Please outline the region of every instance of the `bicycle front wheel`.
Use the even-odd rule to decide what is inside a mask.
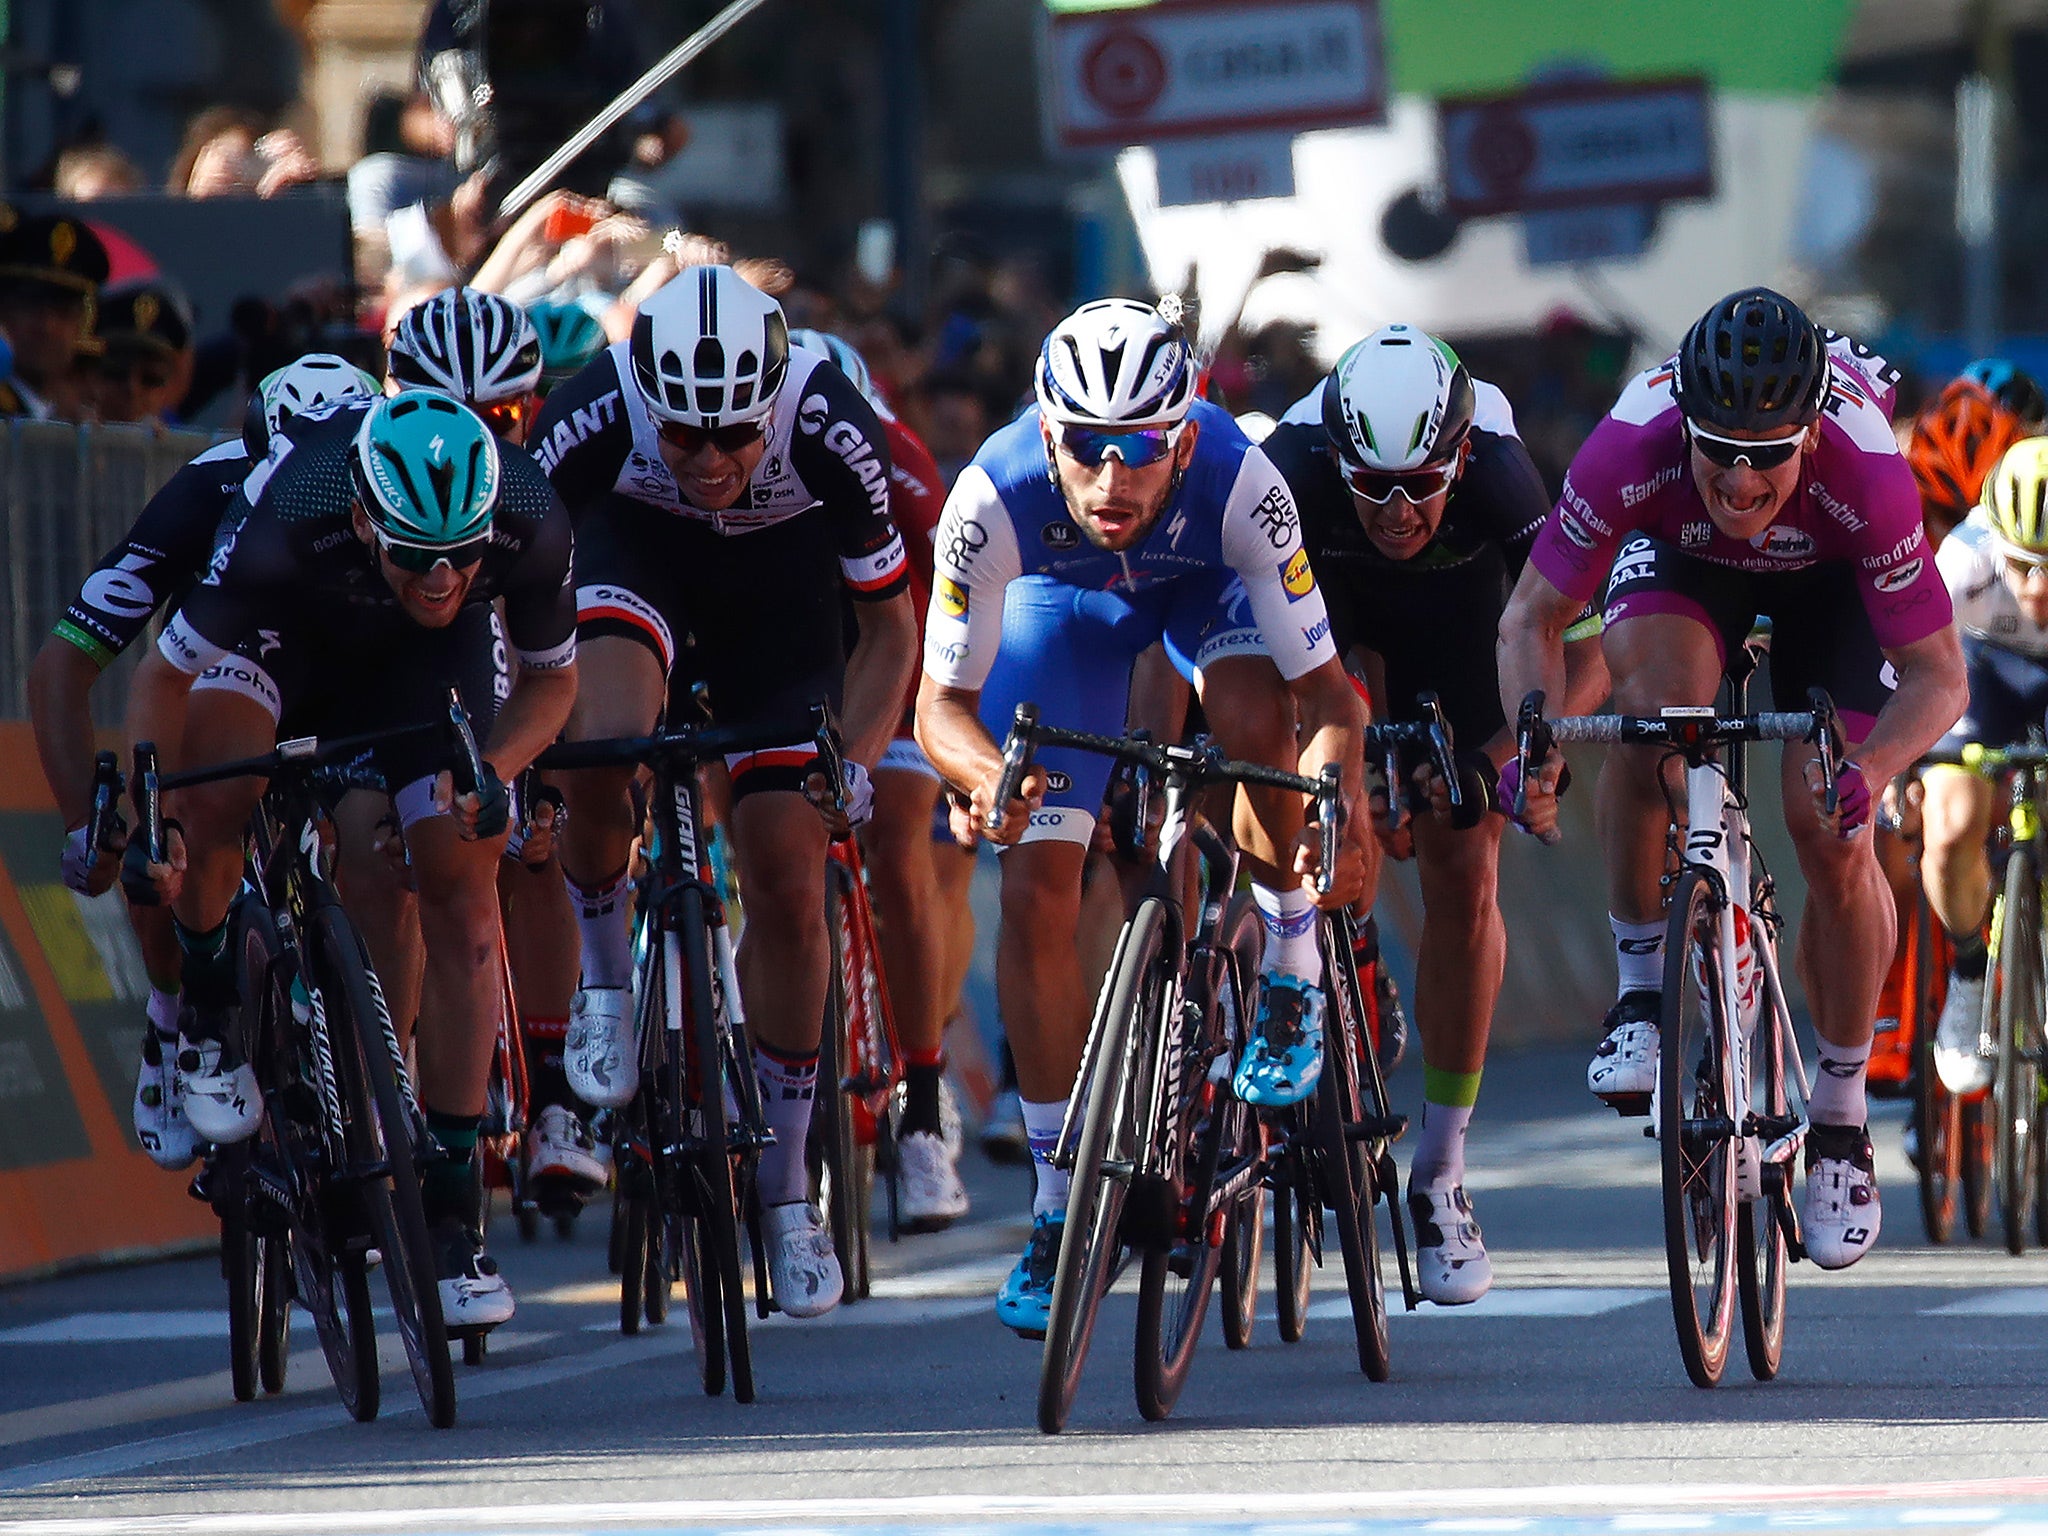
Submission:
[[[1319,1220],[1320,1208],[1305,1197],[1295,1176],[1275,1188],[1273,1203],[1273,1236],[1277,1326],[1282,1342],[1298,1343],[1305,1335],[1313,1265],[1316,1261],[1312,1245],[1314,1224]]]
[[[1994,1090],[1996,1110],[1996,1177],[2004,1239],[2010,1254],[2023,1254],[2034,1201],[2035,1158],[2033,1144],[2039,1110],[2042,979],[2040,878],[2031,844],[2020,843],[2011,850],[2007,864],[2004,895],[1994,929],[1996,1012],[1998,1052]]]
[[[1170,926],[1163,902],[1151,897],[1141,903],[1120,941],[1104,1008],[1095,1023],[1092,1058],[1083,1063],[1085,1101],[1041,1365],[1037,1420],[1043,1433],[1059,1433],[1070,1413],[1102,1301],[1114,1278],[1122,1251],[1122,1215],[1137,1151],[1140,1082],[1146,1077],[1136,1053],[1143,1016],[1160,988]]]
[[[1737,1291],[1737,1188],[1735,1164],[1737,1131],[1731,1117],[1735,1096],[1727,1072],[1727,1021],[1724,1016],[1719,920],[1723,902],[1705,875],[1689,869],[1680,880],[1667,931],[1659,1048],[1657,1130],[1660,1148],[1666,1256],[1678,1343],[1688,1376],[1698,1387],[1712,1387],[1721,1380],[1729,1349]]]
[[[359,936],[338,903],[319,906],[312,919],[315,972],[325,1004],[333,1051],[343,1083],[344,1114],[352,1163],[382,1171],[360,1181],[401,1337],[420,1401],[434,1427],[449,1428],[457,1415],[454,1377],[430,1232],[425,1219],[413,1135],[416,1115],[399,1085],[395,1041]]]
[[[1739,1291],[1746,1353],[1752,1375],[1758,1380],[1773,1380],[1780,1368],[1785,1338],[1787,1273],[1790,1257],[1785,1225],[1779,1218],[1780,1202],[1790,1203],[1790,1164],[1757,1167],[1758,1190],[1744,1193],[1738,1212]],[[1783,1124],[1790,1114],[1791,1096],[1786,1063],[1791,1039],[1789,1013],[1777,991],[1775,964],[1764,967],[1758,1021],[1750,1043],[1751,1107],[1770,1124]],[[1775,963],[1774,938],[1762,922],[1751,920],[1752,941],[1760,957],[1768,949]],[[1772,1132],[1757,1135],[1744,1156],[1755,1158]],[[1750,910],[1755,913],[1758,903],[1753,894]]]
[[[1381,1177],[1380,1142],[1370,1143],[1357,1134],[1369,1111],[1359,1077],[1361,1050],[1369,1050],[1365,1007],[1350,944],[1335,937],[1331,918],[1326,914],[1320,926],[1325,973],[1329,981],[1329,1004],[1324,1043],[1324,1066],[1317,1089],[1316,1112],[1319,1159],[1324,1172],[1324,1201],[1334,1211],[1361,1370],[1375,1383],[1389,1380],[1391,1373],[1390,1343],[1377,1221]]]
[[[822,1029],[817,1093],[808,1143],[816,1198],[844,1272],[842,1303],[859,1300],[869,1293],[869,1270],[867,1204],[872,1190],[864,1178],[852,1104],[845,1083],[848,1071],[847,1033],[856,990],[862,986],[861,959],[854,935],[850,904],[856,899],[849,870],[836,860],[828,860],[826,872],[826,926],[832,961]]]
[[[1934,1035],[1946,994],[1948,965],[1937,938],[1937,923],[1923,891],[1909,921],[1906,1005],[1911,1017],[1902,1022],[1914,1031],[1914,1082],[1913,1124],[1916,1138],[1919,1203],[1928,1241],[1942,1245],[1952,1240],[1962,1188],[1963,1138],[1961,1101],[1944,1087],[1934,1066]]]

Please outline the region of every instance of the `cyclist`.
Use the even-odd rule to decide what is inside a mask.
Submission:
[[[1006,849],[997,981],[1037,1173],[1032,1238],[997,1299],[998,1317],[1025,1337],[1043,1334],[1063,1224],[1067,1177],[1049,1162],[1080,1064],[1089,1009],[1075,937],[1084,868],[1109,772],[1104,758],[1049,750],[1026,778],[1021,798],[998,807],[1002,732],[1019,700],[1039,701],[1065,725],[1113,734],[1124,728],[1134,660],[1163,635],[1229,755],[1316,772],[1325,761],[1344,765],[1349,800],[1358,802],[1364,709],[1338,662],[1288,486],[1222,409],[1195,399],[1196,362],[1182,332],[1145,303],[1110,298],[1082,305],[1047,336],[1035,371],[1036,404],[985,442],[953,488],[941,522],[917,713],[917,739],[942,773],[971,797],[970,831],[999,816],[992,838]],[[1305,1099],[1321,1072],[1322,976],[1301,797],[1269,790],[1250,798],[1252,814],[1238,818],[1268,939],[1253,1036],[1235,1073],[1236,1092],[1252,1104],[1283,1106]],[[1355,899],[1372,856],[1353,817],[1353,860],[1324,902]]]
[[[701,681],[722,724],[780,718],[821,698],[842,699],[853,819],[865,819],[874,765],[891,737],[914,663],[915,621],[907,595],[904,546],[890,517],[889,460],[880,422],[851,382],[822,355],[790,349],[781,306],[726,265],[688,267],[643,303],[631,332],[550,396],[534,434],[543,465],[577,518],[579,627],[586,659],[571,739],[641,735]],[[773,1293],[785,1313],[808,1318],[837,1305],[843,1276],[817,1208],[807,1202],[805,1152],[831,955],[823,917],[827,819],[804,796],[816,778],[811,745],[733,759],[732,839],[748,917],[737,963],[773,1141],[757,1168]],[[635,828],[626,769],[562,775],[569,816],[560,853],[581,928],[581,975],[564,1052],[569,1085],[588,1103],[618,1107],[637,1091],[638,1064],[628,992],[632,966],[626,867]],[[852,596],[858,639],[846,652],[842,593]]]
[[[1968,708],[1941,745],[1952,752],[1971,742],[1999,745],[2020,741],[2048,715],[2048,472],[2048,437],[2030,437],[2011,446],[1985,480],[1980,503],[1942,545],[1935,562],[1953,600],[1968,671]],[[1991,1086],[1996,1061],[1982,1032],[1987,957],[1985,927],[1992,889],[1987,842],[1998,806],[1995,785],[1964,769],[1935,764],[1924,773],[1922,873],[1929,900],[1953,944],[1952,972],[1933,1047],[1936,1071],[1950,1093],[1969,1094]]]
[[[1395,323],[1351,346],[1325,381],[1295,406],[1262,445],[1300,505],[1304,544],[1328,602],[1338,653],[1362,664],[1390,718],[1418,719],[1417,693],[1436,692],[1459,744],[1460,777],[1471,797],[1458,819],[1418,816],[1411,824],[1424,904],[1414,1006],[1422,1040],[1425,1109],[1411,1167],[1408,1202],[1417,1237],[1419,1283],[1426,1298],[1444,1305],[1476,1301],[1491,1285],[1491,1266],[1463,1184],[1465,1134],[1477,1100],[1490,1026],[1504,970],[1506,937],[1496,895],[1501,818],[1492,814],[1498,770],[1515,752],[1501,710],[1493,649],[1500,613],[1550,507],[1542,479],[1515,431],[1510,404],[1495,386],[1475,379],[1447,344],[1411,326]],[[1597,705],[1606,685],[1592,623],[1567,650],[1573,711]],[[1406,828],[1399,840],[1383,836],[1384,852],[1405,858],[1411,850]]]
[[[88,896],[107,890],[118,874],[118,857],[88,846],[89,782],[95,745],[88,696],[103,672],[139,637],[158,611],[174,610],[207,569],[217,528],[254,462],[262,460],[274,435],[294,417],[335,400],[376,396],[376,381],[338,356],[314,352],[265,376],[250,399],[241,438],[223,442],[188,461],[146,504],[134,525],[86,579],[31,665],[27,689],[39,757],[67,830],[61,863],[65,885]],[[167,1169],[190,1163],[199,1141],[234,1127],[218,1119],[211,1098],[198,1104],[198,1127],[187,1121],[184,1091],[177,1073],[180,948],[168,915],[159,908],[131,905],[130,912],[151,986],[132,1115],[135,1133],[145,1152]],[[265,750],[275,716],[275,689],[256,646],[211,666],[196,683],[189,729],[193,741],[253,740],[251,751]],[[239,805],[235,837],[257,798],[255,787],[238,781],[205,792]]]
[[[601,322],[583,305],[574,301],[542,300],[527,306],[527,313],[541,344],[542,366],[538,388],[543,397],[587,366],[609,343]]]
[[[498,876],[501,906],[528,1069],[530,1124],[524,1149],[528,1186],[550,1211],[571,1212],[607,1181],[609,1170],[568,1089],[560,1060],[575,984],[575,919],[552,847],[553,797],[520,808]],[[392,387],[430,389],[470,407],[502,443],[522,449],[537,410],[539,386],[545,376],[543,341],[524,309],[497,294],[455,286],[435,294],[403,314],[388,346],[388,371]],[[400,986],[386,980],[387,995],[396,1006],[416,1006],[417,984]],[[417,927],[408,921],[393,938],[417,954]],[[394,883],[387,899],[405,905],[407,895]],[[543,830],[528,842],[536,820]]]
[[[486,780],[477,796],[452,796],[444,744],[426,735],[377,746],[364,766],[379,785],[345,794],[335,811],[341,882],[380,974],[400,978],[405,964],[372,830],[394,808],[414,874],[425,960],[416,1072],[426,1125],[447,1154],[424,1168],[423,1193],[436,1242],[444,1310],[453,1329],[491,1326],[512,1315],[512,1297],[475,1228],[474,1154],[502,1003],[495,875],[510,810],[505,785],[553,738],[566,718],[576,682],[569,521],[535,465],[520,454],[503,455],[479,418],[444,396],[411,389],[373,403],[348,402],[307,418],[278,440],[241,489],[211,563],[135,676],[127,724],[134,739],[190,743],[184,724],[191,680],[250,636],[262,636],[294,726],[337,735],[428,723],[444,716],[447,687],[456,686],[484,741]],[[160,866],[129,852],[136,885],[173,904],[186,954],[187,1044],[180,1070],[195,1084],[227,1079],[222,1100],[240,1116],[230,1141],[253,1133],[263,1108],[251,1068],[223,1038],[236,983],[225,923],[241,871],[239,839],[223,828],[194,826],[195,802],[167,795],[167,814],[184,817],[194,834]],[[491,604],[500,597],[521,673],[501,704]],[[402,1040],[413,1033],[411,1011],[393,1015]]]
[[[1675,358],[1636,377],[1581,449],[1502,620],[1498,656],[1504,707],[1535,687],[1563,697],[1560,637],[1583,603],[1606,583],[1603,644],[1618,711],[1634,715],[1713,701],[1725,661],[1761,613],[1773,618],[1772,684],[1781,702],[1796,703],[1818,684],[1839,704],[1850,753],[1838,777],[1839,813],[1824,812],[1813,745],[1788,744],[1782,766],[1784,814],[1809,890],[1798,950],[1820,1048],[1807,1151],[1806,1249],[1824,1269],[1851,1265],[1874,1245],[1882,1216],[1866,1126],[1865,1073],[1882,970],[1893,949],[1895,913],[1866,837],[1871,793],[1920,756],[1961,709],[1965,686],[1948,596],[1931,566],[1914,486],[1891,431],[1881,360],[1819,330],[1793,302],[1760,287],[1722,298],[1688,331]],[[1591,1090],[1624,1113],[1645,1110],[1654,1081],[1665,925],[1659,895],[1674,778],[1653,749],[1614,748],[1597,788],[1621,993],[1588,1074]],[[1554,756],[1530,783],[1529,821],[1540,832],[1556,828]]]
[[[2048,394],[2032,376],[2008,360],[2001,358],[1983,358],[1966,365],[1959,377],[1983,388],[2019,419],[2027,434],[2031,435],[2048,425]]]
[[[874,816],[864,831],[883,962],[904,1064],[903,1098],[896,1136],[899,1223],[909,1232],[939,1231],[967,1214],[971,1202],[957,1167],[960,1147],[957,1113],[944,1097],[944,1033],[952,1002],[942,983],[947,910],[940,883],[940,860],[951,856],[934,847],[934,814],[940,803],[940,778],[911,735],[915,685],[906,692],[896,733],[874,768]],[[934,535],[945,498],[937,467],[921,439],[888,408],[858,351],[837,335],[805,328],[791,331],[791,344],[824,355],[851,381],[880,419],[889,446],[891,514],[906,544],[913,614],[921,619],[931,591]]]

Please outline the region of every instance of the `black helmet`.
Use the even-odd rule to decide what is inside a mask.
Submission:
[[[1752,431],[1812,424],[1818,417],[1828,386],[1829,365],[1821,332],[1796,304],[1774,291],[1759,287],[1736,292],[1716,303],[1687,333],[1677,355],[1677,399],[1686,418],[1714,428]]]

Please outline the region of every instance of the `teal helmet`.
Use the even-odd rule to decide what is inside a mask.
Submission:
[[[528,306],[528,315],[539,337],[542,355],[541,383],[544,388],[558,384],[578,372],[608,345],[609,339],[597,318],[580,303],[543,300]]]
[[[379,401],[367,412],[355,438],[351,466],[356,492],[382,546],[443,551],[480,542],[490,537],[499,492],[501,463],[495,437],[475,413],[445,395],[424,389],[411,389]]]
[[[264,376],[250,398],[243,425],[243,444],[252,461],[264,459],[274,434],[292,418],[340,400],[354,398],[373,399],[382,393],[382,387],[370,374],[332,353],[310,353]]]
[[[886,408],[863,357],[851,344],[836,334],[808,328],[792,328],[789,334],[790,344],[825,356],[852,382],[856,389],[871,406]]]

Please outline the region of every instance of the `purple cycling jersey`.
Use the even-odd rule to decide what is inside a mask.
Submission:
[[[1559,499],[1530,553],[1534,567],[1564,595],[1585,602],[1600,592],[1627,537],[1642,533],[1702,561],[1756,573],[1791,572],[1829,561],[1852,564],[1877,642],[1888,649],[1910,644],[1950,624],[1951,602],[1926,542],[1916,483],[1897,447],[1884,405],[1887,391],[1838,356],[1817,447],[1804,458],[1798,489],[1768,528],[1747,542],[1728,537],[1711,521],[1693,481],[1669,362],[1636,377],[1575,456]]]

